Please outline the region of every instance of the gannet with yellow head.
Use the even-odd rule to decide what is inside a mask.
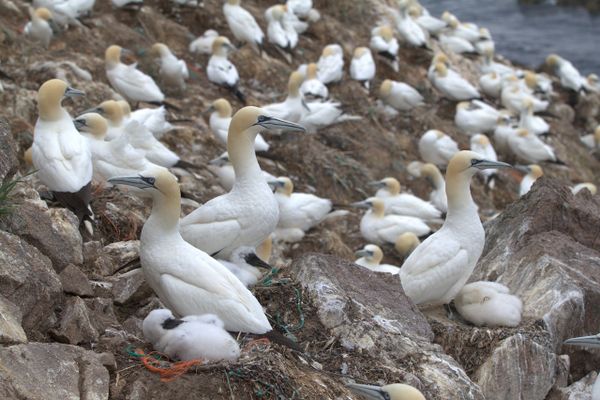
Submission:
[[[399,45],[397,40],[394,36],[393,29],[388,25],[382,25],[372,29],[371,33],[370,48],[387,59],[391,61],[394,71],[398,72],[399,68],[398,59],[398,55]]]
[[[427,34],[425,30],[419,26],[409,11],[411,3],[411,0],[395,0],[400,11],[393,10],[396,24],[396,29],[403,40],[411,46],[416,47],[427,47]]]
[[[461,102],[457,104],[454,121],[456,126],[464,133],[468,135],[472,135],[478,133],[489,133],[493,132],[497,124],[497,121],[500,115],[499,111],[493,107],[479,100],[473,100],[470,102]]]
[[[495,52],[495,44],[492,38],[491,34],[487,28],[481,28],[479,30],[480,35],[478,40],[474,43],[476,51],[481,55],[491,52]]]
[[[553,149],[545,143],[537,136],[529,132],[527,129],[520,128],[516,130],[516,134],[509,136],[508,143],[510,150],[515,154],[517,158],[527,163],[539,163],[545,161],[557,162],[558,161]]]
[[[417,389],[409,385],[397,383],[380,386],[351,383],[346,385],[354,392],[369,400],[425,400],[424,395]]]
[[[416,248],[417,248],[420,243],[419,238],[415,234],[411,232],[407,232],[399,236],[394,244],[394,248],[399,254],[403,258],[407,258],[412,252]]]
[[[185,90],[186,85],[185,81],[190,78],[187,66],[184,60],[178,59],[171,51],[168,46],[162,43],[155,43],[151,49],[151,55],[156,58],[160,58],[160,64],[159,71],[163,84],[168,87],[181,91]]]
[[[223,98],[219,98],[213,102],[210,108],[212,111],[209,120],[210,127],[216,139],[221,143],[226,146],[227,142],[227,135],[232,116],[232,108],[230,102]],[[255,151],[268,151],[269,145],[265,140],[260,133],[256,137],[254,144]]]
[[[445,213],[448,206],[447,202],[445,180],[439,169],[432,163],[421,164],[419,176],[425,178],[429,182],[432,187],[432,190],[429,197],[430,201],[436,208]]]
[[[405,293],[417,304],[439,305],[448,303],[455,298],[470,276],[483,250],[485,239],[485,233],[477,211],[477,207],[471,196],[470,187],[471,178],[480,170],[491,168],[511,167],[506,163],[485,160],[477,153],[470,151],[461,151],[452,157],[446,173],[446,191],[448,203],[448,212],[443,226],[419,245],[404,262],[400,273],[401,283]]]
[[[451,35],[459,37],[464,39],[470,42],[470,43],[474,43],[478,41],[480,37],[479,27],[474,24],[470,23],[463,23],[458,20],[454,15],[447,11],[442,14],[442,20],[448,24],[448,29]]]
[[[288,81],[288,94],[286,98],[283,102],[269,104],[261,107],[265,112],[274,117],[293,122],[299,122],[305,109],[307,106],[300,91],[300,88],[304,80],[304,76],[300,71],[295,71],[290,74]]]
[[[278,46],[283,50],[287,52],[286,57],[288,62],[291,62],[291,51],[298,45],[298,33],[288,19],[288,11],[285,5],[278,4],[270,7],[265,12],[265,17],[268,22],[267,37],[270,43],[272,43]]]
[[[527,166],[516,166],[517,169],[525,174],[522,179],[520,183],[519,196],[522,196],[529,192],[531,188],[535,181],[544,175],[543,169],[539,165],[535,164],[532,164]]]
[[[26,24],[24,29],[24,33],[33,40],[41,43],[46,48],[48,48],[53,36],[53,31],[51,25],[53,17],[52,13],[48,8],[42,7],[35,10],[30,9],[30,15],[31,21]]]
[[[446,166],[449,161],[459,150],[457,143],[449,136],[438,130],[432,129],[425,132],[419,141],[418,147],[421,157],[425,162],[434,164],[442,168]]]
[[[595,335],[578,337],[574,338],[567,339],[563,344],[579,346],[589,347],[597,349],[600,348],[600,333]],[[591,400],[600,400],[600,372],[599,372],[594,383],[592,387],[591,394]]]
[[[316,63],[311,63],[306,66],[306,72],[304,80],[300,87],[300,93],[307,98],[314,98],[323,100],[327,99],[329,93],[327,87],[317,78],[318,68]]]
[[[370,81],[375,78],[376,67],[370,49],[366,47],[357,47],[354,52],[350,67],[350,75],[352,79],[362,82],[366,89],[369,90]]]
[[[401,269],[399,267],[388,264],[381,264],[383,257],[383,253],[380,247],[376,245],[372,244],[367,244],[362,249],[355,252],[355,256],[359,257],[354,263],[375,272],[380,272],[389,273],[393,275],[397,275]]]
[[[490,72],[481,75],[479,79],[479,85],[484,94],[491,97],[495,98],[499,98],[502,88],[502,81],[501,77],[498,73],[494,72]]]
[[[83,112],[85,113],[95,113],[99,114],[106,119],[107,125],[107,129],[104,140],[110,141],[123,136],[124,128],[124,115],[123,108],[116,100],[105,100],[97,106]]]
[[[451,100],[460,101],[475,99],[481,97],[477,89],[466,80],[458,73],[448,67],[443,63],[437,62],[434,67],[432,84],[443,96]]]
[[[494,130],[493,137],[494,141],[495,149],[501,153],[506,154],[510,151],[509,147],[508,142],[509,137],[515,135],[518,128],[518,122],[514,120],[511,113],[507,110],[501,110],[500,115],[497,121],[497,125]]]
[[[386,79],[381,84],[379,91],[379,97],[386,106],[389,106],[398,111],[409,111],[414,108],[425,104],[423,96],[414,88],[405,83]]]
[[[80,223],[85,222],[87,230],[91,232],[91,222],[93,218],[93,213],[89,206],[91,199],[91,183],[93,168],[91,151],[87,140],[79,134],[73,123],[71,116],[60,104],[65,97],[72,97],[84,95],[82,91],[71,88],[64,81],[57,79],[52,79],[41,85],[38,92],[38,119],[34,128],[34,135],[32,149],[32,160],[38,177],[48,188],[62,205],[73,211],[78,218]]]
[[[239,75],[235,66],[227,58],[230,51],[235,49],[226,37],[220,36],[213,41],[212,52],[206,71],[209,80],[217,85],[226,87],[243,103],[245,104],[245,97],[238,87],[239,79]]]
[[[426,31],[431,35],[435,36],[441,33],[443,29],[447,27],[447,23],[440,19],[434,17],[429,14],[426,9],[417,3],[414,3],[409,9],[409,13],[415,20],[420,27]]]
[[[585,81],[579,72],[572,64],[572,63],[556,54],[550,54],[546,59],[546,65],[553,69],[555,73],[559,78],[563,88],[570,89],[577,92],[581,90]]]
[[[535,135],[543,135],[549,133],[550,127],[546,121],[541,117],[533,115],[533,110],[534,106],[531,98],[525,98],[524,101],[524,105],[522,109],[520,114],[519,127],[526,129],[531,133]]]
[[[580,138],[581,142],[587,147],[592,150],[600,150],[600,125],[599,125],[595,128],[594,133],[585,135]]]
[[[512,67],[503,63],[499,63],[494,61],[494,52],[491,48],[484,49],[482,62],[480,65],[480,71],[485,74],[489,73],[494,72],[503,77],[515,74],[517,71]]]
[[[471,151],[479,154],[486,159],[492,161],[497,161],[497,154],[488,137],[482,134],[476,134],[471,137],[470,143],[470,147]],[[497,169],[486,169],[479,172],[485,177],[487,184],[490,189],[493,189],[495,185],[495,180],[494,178],[497,172]]]
[[[423,200],[409,193],[401,193],[401,186],[397,179],[391,177],[387,177],[381,180],[368,183],[378,189],[374,196],[384,201],[385,207],[385,213],[398,215],[411,216],[430,222],[441,222],[441,211],[439,210],[429,202]]]
[[[504,285],[496,282],[480,281],[465,284],[453,301],[459,314],[466,320],[477,326],[502,327],[516,327],[520,324],[523,305],[521,300],[516,295],[511,295],[509,289]]]
[[[239,41],[250,44],[255,48],[261,50],[263,45],[264,34],[254,17],[246,10],[240,6],[240,0],[225,0],[223,7],[223,11],[228,25],[235,38]]]
[[[317,63],[318,78],[322,83],[326,85],[330,83],[337,82],[341,80],[343,76],[343,70],[344,64],[342,47],[338,44],[330,44],[323,48],[322,53]]]
[[[452,34],[452,32],[446,32],[442,31],[439,35],[439,41],[441,46],[447,51],[452,52],[456,54],[461,54],[468,53],[472,54],[476,52],[476,50],[473,44],[467,40],[461,37]]]
[[[534,96],[531,91],[523,81],[520,81],[515,75],[510,75],[504,78],[503,85],[500,96],[502,105],[513,113],[520,113],[525,108],[526,100],[533,102],[533,111],[536,112],[545,111],[549,105],[549,101],[541,100]]]
[[[243,246],[256,247],[274,231],[279,219],[279,208],[273,193],[264,179],[254,151],[253,143],[257,134],[264,129],[272,129],[304,131],[302,126],[270,116],[266,111],[256,107],[245,107],[235,113],[229,126],[227,149],[235,172],[236,180],[230,192],[209,201],[182,219],[181,224],[181,233],[185,240],[209,254],[216,254],[220,257],[229,257],[234,250]]]
[[[189,44],[189,50],[191,53],[204,54],[212,54],[212,43],[219,35],[217,31],[212,29],[208,29],[200,36],[194,40]]]
[[[598,75],[597,75],[593,73],[587,76],[583,84],[583,86],[587,92],[600,92],[600,81]]]

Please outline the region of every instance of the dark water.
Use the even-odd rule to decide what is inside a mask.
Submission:
[[[558,7],[551,4],[531,5],[521,5],[515,0],[419,0],[433,15],[439,17],[446,9],[456,15],[458,19],[464,22],[472,22],[489,29],[496,43],[496,52],[512,60],[533,68],[543,63],[548,53],[556,53],[569,60],[584,74],[595,73],[600,75],[600,15],[592,16],[583,8]]]

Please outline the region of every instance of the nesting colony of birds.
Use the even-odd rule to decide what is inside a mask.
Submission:
[[[0,0],[0,65],[3,149],[0,172],[8,194],[3,196],[0,292],[8,323],[0,328],[4,352],[34,351],[26,346],[59,342],[91,354],[99,369],[95,385],[79,371],[80,391],[96,391],[96,398],[135,399],[167,398],[442,399],[600,399],[600,380],[593,384],[598,365],[584,361],[567,344],[597,347],[600,322],[582,311],[600,305],[581,300],[581,324],[557,323],[541,305],[544,297],[552,310],[567,301],[559,294],[536,291],[535,264],[528,279],[514,280],[509,272],[498,273],[483,258],[507,245],[495,240],[515,207],[542,214],[534,194],[547,182],[557,181],[563,204],[595,201],[600,139],[600,87],[596,75],[584,76],[568,60],[551,53],[535,70],[513,64],[496,54],[493,32],[448,12],[434,17],[416,0],[323,1],[295,0],[275,4],[249,0],[175,1]],[[62,382],[51,377],[18,387],[16,378],[1,378],[10,398],[35,398],[36,389],[55,399]],[[36,258],[50,278],[20,291],[12,267]],[[522,375],[506,384],[503,368]],[[155,351],[160,366],[141,356]],[[533,230],[523,214],[521,233]],[[548,354],[547,365],[532,355]],[[556,226],[564,223],[566,206]],[[584,397],[568,397],[578,389]]]

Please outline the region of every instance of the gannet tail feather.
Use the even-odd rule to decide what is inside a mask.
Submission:
[[[304,352],[298,343],[288,338],[281,333],[273,330],[270,331],[255,337],[261,338],[265,338],[269,340],[274,343],[284,346],[296,351],[300,352]]]
[[[228,88],[238,99],[241,102],[245,105],[246,105],[246,100],[245,95],[241,92],[237,86],[232,86]]]
[[[77,217],[81,225],[85,221],[83,220],[93,221],[94,215],[89,206],[92,196],[91,185],[91,181],[77,192],[63,192],[51,191],[56,200],[74,213]]]
[[[199,166],[183,160],[181,158],[173,167],[177,168],[188,169],[202,169]]]

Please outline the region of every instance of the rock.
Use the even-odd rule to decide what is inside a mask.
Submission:
[[[105,330],[110,328],[117,329],[117,330],[122,328],[115,314],[112,300],[108,298],[92,298],[84,300],[89,312],[92,325],[100,334],[104,334]]]
[[[90,343],[98,340],[98,332],[94,327],[84,300],[76,296],[67,299],[65,308],[60,317],[59,326],[51,331],[52,336],[58,341],[71,344]]]
[[[17,147],[12,135],[9,123],[6,119],[0,117],[0,182],[4,182],[5,178],[10,178],[16,172],[19,165],[17,155]]]
[[[152,294],[152,290],[146,282],[141,267],[117,276],[113,284],[112,291],[115,303],[120,304],[137,301],[147,297]]]
[[[23,343],[27,342],[27,337],[21,325],[22,315],[20,310],[17,306],[0,294],[0,344],[8,344]]]
[[[70,263],[59,275],[63,287],[63,291],[66,293],[81,296],[92,296],[94,292],[90,283],[86,275],[76,266]]]
[[[116,272],[139,258],[139,248],[140,244],[139,240],[133,240],[129,241],[112,243],[104,247],[97,258],[93,263],[93,273],[94,273],[100,276],[107,276],[112,275]]]
[[[30,340],[37,340],[43,338],[47,329],[54,324],[54,307],[62,301],[62,288],[60,280],[53,268],[49,259],[25,241],[16,236],[0,230],[0,293],[4,294],[7,299],[18,306],[23,316],[22,325]]]
[[[94,353],[76,346],[52,343],[31,343],[0,348],[0,363],[3,367],[3,371],[0,375],[0,398],[8,400],[39,399],[63,399],[100,400],[108,399],[109,391],[109,375]]]
[[[116,371],[117,365],[115,357],[113,353],[108,352],[104,352],[104,353],[97,354],[98,361],[104,366],[108,369],[109,372],[113,372]]]
[[[566,387],[556,389],[552,391],[546,400],[592,400],[591,395],[593,386],[597,378],[598,374],[595,372],[591,372],[581,379]]]

